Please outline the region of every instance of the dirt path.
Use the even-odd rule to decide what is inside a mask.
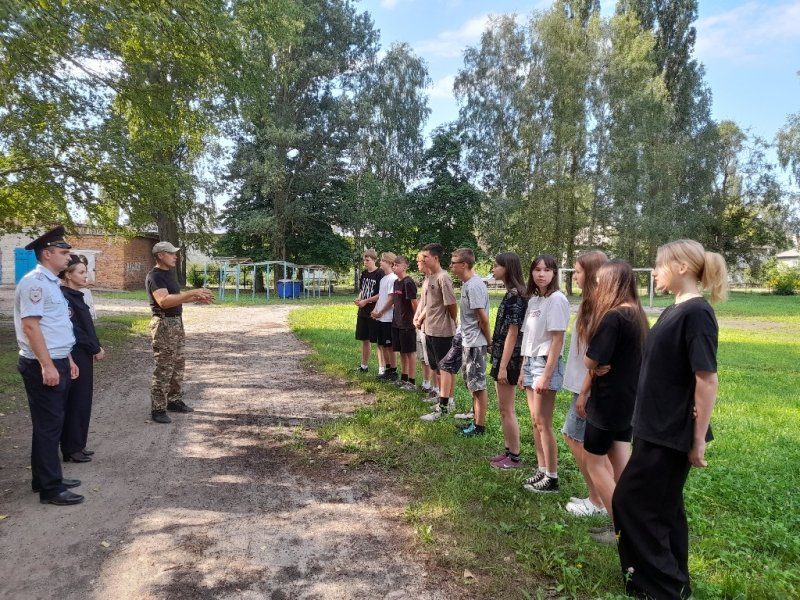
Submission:
[[[308,351],[286,329],[287,307],[240,308],[191,307],[185,312],[188,337],[187,401],[196,408],[195,414],[174,416],[172,426],[150,423],[148,386],[152,362],[147,339],[138,338],[130,346],[124,359],[103,366],[96,378],[96,399],[89,444],[97,453],[92,463],[65,465],[65,476],[81,479],[86,502],[73,508],[42,505],[30,491],[29,450],[29,419],[23,414],[6,418],[18,420],[14,434],[0,439],[0,513],[9,515],[0,524],[0,598],[128,599],[455,598],[460,594],[414,556],[410,529],[402,518],[403,500],[384,474],[350,462],[352,458],[315,437],[312,425],[371,399],[326,378],[308,372],[300,362]]]

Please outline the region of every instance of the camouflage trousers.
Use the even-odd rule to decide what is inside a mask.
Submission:
[[[185,335],[181,317],[152,317],[150,324],[150,329],[155,365],[151,383],[151,405],[153,411],[165,410],[168,402],[182,400],[182,385],[184,377],[185,363]]]

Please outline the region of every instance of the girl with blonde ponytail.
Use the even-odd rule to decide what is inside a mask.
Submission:
[[[683,488],[691,467],[706,468],[705,445],[711,440],[710,419],[717,393],[717,360],[718,327],[713,310],[700,291],[708,291],[713,302],[726,298],[726,271],[724,259],[718,254],[705,251],[701,244],[692,240],[677,240],[658,248],[654,278],[658,289],[675,294],[675,303],[663,311],[647,338],[639,379],[633,422],[633,453],[617,484],[612,500],[613,520],[618,535],[620,560],[627,593],[640,598],[688,598],[691,594],[688,566],[688,529],[683,500]]]

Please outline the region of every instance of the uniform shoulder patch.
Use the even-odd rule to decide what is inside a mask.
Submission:
[[[38,280],[43,280],[44,278],[44,274],[40,272],[37,272],[34,277]]]
[[[43,291],[41,287],[32,287],[29,291],[29,298],[34,304],[39,303],[42,299],[43,295]]]

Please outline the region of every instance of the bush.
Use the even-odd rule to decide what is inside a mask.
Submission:
[[[800,268],[796,267],[792,268],[779,265],[768,275],[768,285],[773,289],[773,293],[777,295],[793,295],[800,286]]]

